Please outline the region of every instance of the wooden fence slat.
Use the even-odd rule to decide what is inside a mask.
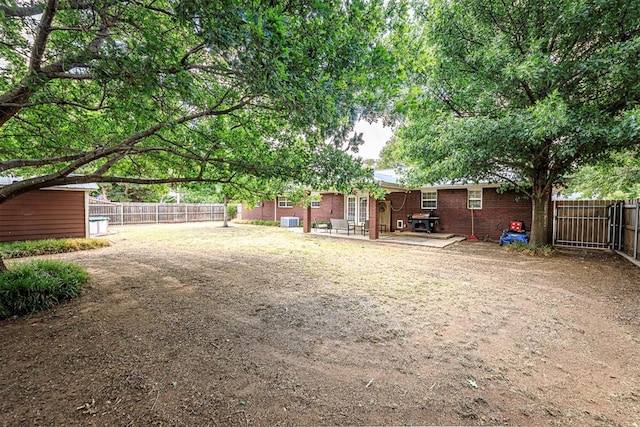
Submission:
[[[110,225],[117,225],[159,223],[194,222],[215,221],[223,221],[224,217],[224,204],[166,204],[144,203],[118,203],[106,202],[99,200],[91,199],[89,206],[89,216],[94,217],[99,216],[109,218]]]

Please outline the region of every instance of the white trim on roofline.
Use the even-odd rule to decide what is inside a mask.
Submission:
[[[84,183],[82,184],[71,184],[58,186],[46,187],[40,190],[82,190],[87,191],[96,190],[100,189],[96,183]],[[0,186],[4,186],[12,184],[23,180],[23,177],[0,177]]]

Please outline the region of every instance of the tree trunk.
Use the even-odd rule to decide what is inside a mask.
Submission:
[[[2,256],[0,256],[0,274],[1,274],[7,271],[7,268],[5,264],[4,263]]]
[[[223,222],[223,227],[228,227],[228,221],[227,223],[228,217],[227,219],[228,205],[228,198],[225,194],[224,196],[224,203]]]
[[[548,245],[550,242],[549,235],[551,196],[551,191],[543,189],[536,191],[534,188],[532,200],[532,218],[530,242],[531,245],[536,246]]]

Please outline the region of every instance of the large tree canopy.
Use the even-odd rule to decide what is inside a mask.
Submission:
[[[444,179],[462,179],[503,181],[519,188],[532,198],[533,205],[532,244],[544,244],[548,240],[549,203],[554,186],[562,183],[565,176],[582,164],[591,162],[611,151],[638,144],[640,109],[640,2],[624,0],[527,0],[509,1],[483,0],[432,0],[416,7],[415,32],[410,41],[412,85],[402,106],[408,120],[399,133],[406,153],[413,163],[413,178],[419,182],[432,182]]]
[[[359,118],[371,118],[383,106],[384,94],[380,86],[391,74],[394,62],[383,44],[385,17],[381,1],[301,0],[248,1],[160,0],[4,0],[0,2],[0,175],[23,176],[27,178],[0,188],[0,203],[24,192],[48,186],[89,182],[155,183],[201,181],[237,185],[244,183],[300,183],[318,188],[347,186],[355,179],[365,180],[371,175],[343,151],[361,142],[351,131]]]
[[[594,164],[585,166],[577,171],[571,178],[567,187],[561,192],[566,195],[579,194],[585,197],[590,197],[607,200],[633,199],[640,198],[640,159],[637,152],[630,151],[626,152],[613,152],[610,158],[604,159]]]

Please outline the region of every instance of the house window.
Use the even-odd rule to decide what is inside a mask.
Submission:
[[[359,200],[359,224],[364,224],[367,219],[368,209],[368,197],[360,197]]]
[[[482,209],[482,189],[468,189],[467,206],[468,209]]]
[[[320,201],[312,201],[310,206],[312,207],[310,208],[320,208]]]
[[[421,194],[421,203],[422,209],[437,209],[437,191],[422,191]]]
[[[288,200],[284,197],[278,197],[277,199],[279,208],[292,208],[293,206],[293,202]]]
[[[347,199],[346,219],[350,221],[355,221],[356,219],[356,197],[354,196],[348,196]]]

